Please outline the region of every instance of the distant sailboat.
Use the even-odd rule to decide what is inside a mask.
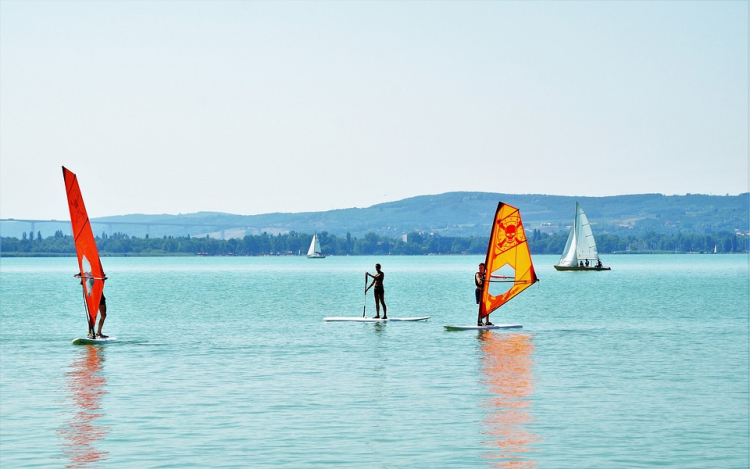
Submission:
[[[602,266],[598,253],[593,233],[587,218],[580,204],[576,203],[576,210],[574,223],[566,243],[564,251],[557,265],[553,266],[558,270],[611,270],[610,267],[606,267]]]
[[[326,257],[322,252],[321,246],[316,233],[315,233],[312,239],[307,255],[308,259],[321,259]]]

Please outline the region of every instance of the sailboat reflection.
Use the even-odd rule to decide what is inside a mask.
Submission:
[[[541,440],[538,436],[528,431],[527,426],[533,419],[529,411],[530,399],[534,385],[532,370],[534,348],[529,334],[499,334],[489,331],[482,331],[479,336],[481,351],[481,361],[483,376],[483,383],[487,385],[490,396],[481,402],[486,411],[483,424],[485,436],[489,439],[484,443],[494,448],[485,456],[490,460],[493,467],[512,468],[529,468],[536,467],[536,462],[529,459],[530,445]]]
[[[101,371],[104,360],[105,349],[97,346],[87,346],[79,348],[79,353],[66,375],[66,384],[69,391],[69,397],[72,402],[72,413],[71,417],[64,427],[57,431],[63,439],[63,452],[70,460],[66,468],[82,468],[107,460],[108,452],[96,450],[95,444],[109,433],[110,428],[94,423],[104,415],[101,410],[101,401],[106,392],[104,388],[106,381]]]

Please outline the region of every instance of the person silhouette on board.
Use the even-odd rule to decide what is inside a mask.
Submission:
[[[484,263],[479,263],[478,270],[475,274],[475,294],[476,304],[479,305],[481,301],[482,293],[484,286],[485,279],[486,267]],[[489,315],[487,315],[485,319],[485,323],[483,325],[481,313],[481,307],[478,314],[478,321],[477,325],[480,327],[493,325],[489,320]]]
[[[103,324],[106,318],[107,307],[106,304],[106,299],[103,293],[102,294],[99,306],[99,311],[100,317],[97,332],[95,337],[103,339],[110,337],[103,334],[102,331]]]
[[[384,288],[383,286],[384,274],[381,270],[381,266],[379,263],[374,265],[378,274],[373,275],[366,271],[366,277],[372,277],[373,279],[372,283],[365,289],[365,293],[372,287],[374,286],[374,294],[376,310],[376,319],[380,318],[380,306],[382,303],[383,311],[383,315],[382,319],[388,319],[387,314],[386,305],[384,301]]]
[[[91,325],[88,336],[90,339],[96,338],[100,338],[104,339],[110,337],[103,334],[102,331],[103,324],[106,318],[107,307],[106,304],[106,298],[102,291],[102,293],[98,309],[100,318],[96,334]],[[81,284],[83,285],[86,280],[83,278],[81,278]],[[107,280],[106,274],[103,279],[103,281]],[[81,277],[80,275],[76,274],[76,277]]]

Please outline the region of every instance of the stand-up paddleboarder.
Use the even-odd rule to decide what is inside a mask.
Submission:
[[[383,311],[383,315],[382,319],[387,319],[387,314],[386,305],[384,301],[384,288],[383,286],[384,274],[381,270],[381,266],[379,263],[374,265],[377,272],[375,275],[366,272],[366,279],[368,276],[373,278],[372,283],[365,289],[365,293],[372,287],[374,286],[374,294],[376,310],[376,319],[380,318],[380,306],[382,303]]]

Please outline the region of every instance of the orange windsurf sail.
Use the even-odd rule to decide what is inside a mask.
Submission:
[[[533,265],[519,210],[512,206],[499,202],[496,212],[485,261],[486,273],[479,308],[479,317],[485,317],[533,284],[538,281]]]
[[[94,236],[85,207],[76,175],[64,167],[63,172],[70,213],[72,227],[79,267],[79,274],[75,275],[81,279],[86,307],[90,332],[94,332],[94,327],[104,286],[105,275],[101,263]]]

